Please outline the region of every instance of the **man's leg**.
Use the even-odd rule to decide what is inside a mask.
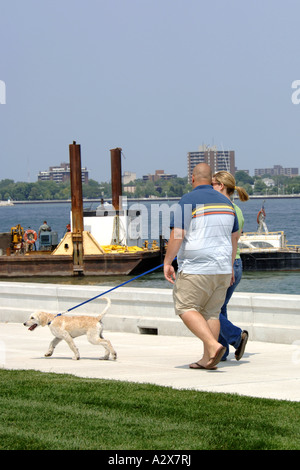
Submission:
[[[220,309],[224,301],[231,277],[231,275],[212,275],[207,277],[207,281],[210,288],[209,289],[210,294],[208,298],[200,311],[202,317],[205,321],[208,329],[209,329],[214,341],[204,342],[204,355],[200,362],[201,366],[206,360],[206,366],[211,367],[212,363],[217,364],[221,358],[218,353],[222,351],[222,355],[225,353],[226,349],[219,340],[220,327],[219,314]]]
[[[182,320],[189,330],[203,342],[204,346],[204,353],[202,358],[198,362],[198,364],[204,367],[208,366],[209,362],[216,354],[219,350],[222,345],[217,341],[218,336],[219,332],[219,320],[213,319],[207,321],[198,311],[194,310],[189,310],[184,313],[180,316]]]
[[[175,310],[190,331],[204,343],[204,355],[198,363],[201,367],[214,367],[218,358],[220,349],[222,349],[224,355],[225,349],[217,340],[219,333],[219,315],[220,309],[224,301],[227,289],[231,278],[231,274],[225,275],[194,275],[184,274],[181,272],[177,278],[173,291]],[[221,282],[221,293],[217,292],[220,288],[220,280]]]

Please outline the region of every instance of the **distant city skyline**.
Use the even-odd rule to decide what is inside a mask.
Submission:
[[[171,174],[165,169],[156,169],[146,175],[138,176],[135,171],[122,171],[122,176],[123,184],[127,184],[131,181],[138,179],[156,181],[160,178],[166,179],[170,179],[173,177],[188,177],[188,181],[191,182],[189,176],[189,168],[192,172],[193,166],[187,165],[187,173],[183,175]],[[237,171],[245,171],[251,176],[262,176],[266,174],[273,176],[282,175],[291,177],[295,176],[299,176],[299,168],[293,167],[289,167],[276,164],[268,168],[255,168],[253,174],[250,173],[248,169],[236,167],[235,171],[230,171],[234,173]],[[51,165],[48,170],[40,170],[37,176],[37,180],[40,181],[51,180],[59,182],[64,182],[69,179],[70,168],[68,163],[62,163],[59,165]],[[87,167],[82,167],[82,181],[87,183],[89,179],[89,173]],[[198,164],[199,162],[199,154],[202,152],[189,152],[188,157],[189,159],[189,154],[196,154],[195,157]],[[222,168],[216,169],[212,168],[213,172],[222,169],[229,170],[226,168]],[[235,160],[232,160],[231,165],[235,165]],[[109,178],[106,182],[110,182]]]
[[[271,167],[265,167],[255,168],[252,175],[248,168],[239,168],[236,161],[234,149],[224,149],[220,150],[216,145],[211,146],[204,144],[198,146],[198,150],[187,152],[187,161],[186,174],[180,175],[168,172],[165,168],[155,169],[150,173],[138,175],[134,168],[131,171],[121,168],[123,184],[127,184],[131,181],[138,179],[149,180],[154,182],[161,178],[166,180],[176,177],[187,177],[191,184],[193,168],[199,163],[207,163],[211,168],[213,173],[223,170],[231,172],[233,175],[237,171],[244,171],[251,176],[261,176],[267,174],[271,176],[285,175],[290,177],[299,175],[299,167],[284,167],[280,164],[275,164]],[[63,182],[69,178],[70,168],[69,163],[62,163],[59,165],[53,165],[49,167],[49,170],[40,170],[38,174],[38,180],[55,180],[58,182]],[[82,178],[83,182],[88,182],[89,177],[87,168],[82,165]]]

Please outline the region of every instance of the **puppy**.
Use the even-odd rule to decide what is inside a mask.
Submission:
[[[108,361],[110,354],[115,361],[117,354],[109,340],[105,340],[102,336],[103,326],[101,320],[111,305],[110,299],[105,297],[107,304],[101,314],[97,317],[85,316],[67,316],[61,315],[59,316],[44,312],[37,312],[31,315],[29,319],[24,324],[24,326],[28,327],[31,332],[38,326],[49,326],[51,332],[55,337],[50,344],[45,356],[48,357],[52,355],[56,346],[61,340],[65,340],[74,354],[73,359],[78,360],[80,359],[79,352],[73,340],[73,338],[86,334],[88,341],[92,344],[104,346],[106,352],[103,358],[100,358]]]

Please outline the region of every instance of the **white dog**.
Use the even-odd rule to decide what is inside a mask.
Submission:
[[[52,355],[56,346],[61,340],[65,340],[74,354],[73,359],[77,360],[80,359],[79,352],[73,340],[73,338],[83,335],[86,335],[88,340],[91,344],[100,345],[104,347],[106,351],[105,356],[100,359],[108,360],[110,355],[110,354],[115,361],[117,354],[109,340],[105,340],[102,336],[103,327],[101,320],[111,305],[110,299],[105,297],[107,304],[101,314],[97,317],[85,316],[71,316],[57,315],[44,312],[37,312],[31,315],[28,321],[24,322],[24,326],[28,327],[31,332],[38,326],[49,326],[51,332],[55,337],[49,345],[49,349],[45,355],[47,357]]]

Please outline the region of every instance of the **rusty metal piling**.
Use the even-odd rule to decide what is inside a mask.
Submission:
[[[118,211],[122,209],[122,187],[121,164],[121,153],[122,149],[120,148],[110,149],[111,155],[111,171],[112,193],[112,204],[115,210]]]
[[[112,204],[114,208],[115,212],[114,227],[112,237],[112,243],[120,244],[120,212],[122,209],[122,181],[121,158],[121,148],[110,149],[111,155],[111,172],[112,194]]]
[[[70,167],[71,193],[72,217],[72,231],[73,253],[73,274],[83,274],[83,228],[84,230],[83,221],[83,208],[82,187],[81,164],[81,153],[80,146],[74,140],[72,144],[69,145]]]

